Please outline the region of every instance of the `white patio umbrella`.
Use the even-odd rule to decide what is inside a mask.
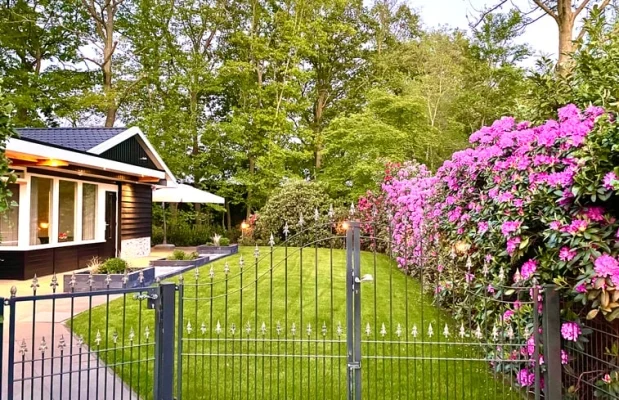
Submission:
[[[213,204],[225,204],[225,199],[224,198],[202,190],[193,187],[185,184],[179,184],[175,186],[168,186],[156,188],[153,193],[153,202],[161,202],[164,208],[166,203],[200,203],[204,204],[208,203]],[[164,228],[164,232],[163,245],[167,244],[167,228],[165,214],[165,209],[163,216]]]

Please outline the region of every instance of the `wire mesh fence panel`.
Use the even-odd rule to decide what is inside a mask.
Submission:
[[[220,261],[185,275],[179,282],[180,306],[178,332],[177,399],[285,399],[346,398],[346,334],[347,320],[345,299],[346,287],[346,262],[342,236],[332,235],[292,247],[284,246],[241,249],[239,257]]]

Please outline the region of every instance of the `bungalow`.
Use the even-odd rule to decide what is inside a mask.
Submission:
[[[84,268],[93,257],[107,258],[116,256],[131,257],[148,255],[151,247],[153,189],[157,186],[176,186],[176,179],[140,129],[132,128],[74,128],[18,129],[19,137],[10,139],[6,147],[6,153],[18,181],[9,185],[15,206],[0,215],[0,279],[30,279],[35,273],[41,275]]]

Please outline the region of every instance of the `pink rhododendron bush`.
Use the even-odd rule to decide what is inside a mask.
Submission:
[[[581,326],[584,319],[601,318],[612,320],[619,316],[619,199],[616,195],[619,184],[619,129],[613,117],[597,106],[582,110],[570,104],[558,111],[558,118],[537,126],[504,118],[470,136],[471,148],[456,153],[433,174],[422,165],[407,163],[388,173],[380,194],[370,194],[358,204],[361,212],[378,202],[389,216],[393,253],[402,267],[421,277],[427,289],[434,291],[436,302],[450,308],[457,319],[472,316],[480,326],[507,326],[512,323],[517,335],[526,339],[531,334],[532,306],[521,306],[522,292],[514,288],[556,283],[563,299],[562,318],[562,334],[565,341],[577,342],[586,340],[587,329]],[[531,385],[531,371],[524,368],[515,372],[521,385]],[[568,355],[564,354],[563,361],[568,363]],[[527,290],[528,302],[532,299]]]

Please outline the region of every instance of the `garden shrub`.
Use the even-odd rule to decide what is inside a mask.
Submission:
[[[172,254],[166,259],[176,261],[182,261],[193,260],[199,257],[199,254],[196,252],[186,253],[185,251],[178,249],[177,249],[172,252]]]
[[[360,203],[373,201],[375,196],[384,199],[384,212],[389,212],[394,255],[402,267],[424,273],[424,281],[435,294],[437,303],[450,308],[455,316],[462,318],[471,312],[480,326],[512,325],[522,341],[531,335],[532,307],[521,307],[510,286],[531,286],[549,283],[558,283],[564,303],[562,311],[564,341],[585,342],[583,320],[604,317],[611,321],[619,316],[619,232],[617,194],[619,187],[619,129],[613,116],[605,114],[601,108],[591,106],[584,112],[571,104],[558,111],[558,119],[533,127],[528,122],[517,123],[511,118],[503,118],[471,135],[472,148],[455,153],[433,175],[422,165],[406,164],[385,179],[380,194],[362,199]],[[517,371],[517,380],[523,387],[531,384],[532,369],[523,368]],[[485,301],[487,297],[511,299],[507,304]],[[520,353],[533,357],[524,347]],[[494,354],[508,358],[510,354]],[[464,295],[473,291],[477,296]],[[565,352],[563,362],[569,362]]]
[[[287,183],[274,193],[268,200],[256,218],[253,238],[263,244],[267,244],[272,233],[276,242],[280,242],[285,239],[284,226],[288,225],[288,236],[291,240],[291,244],[308,243],[319,238],[326,238],[329,234],[331,227],[329,223],[329,209],[333,203],[322,186],[315,182],[299,180],[295,180]],[[294,235],[302,231],[305,233],[300,237]],[[299,224],[301,215],[304,223]],[[316,220],[316,212],[318,212],[318,220]]]
[[[124,260],[120,258],[110,258],[103,262],[97,269],[97,273],[102,274],[123,274],[128,268],[128,263]]]
[[[191,247],[201,245],[209,242],[215,233],[221,231],[210,225],[192,225],[184,222],[174,223],[168,222],[167,241],[169,243],[181,247]],[[152,244],[155,245],[163,243],[163,227],[159,226],[153,225],[152,232]]]
[[[230,239],[226,238],[227,237],[222,237],[219,241],[219,245],[222,246],[229,246],[230,244]]]

